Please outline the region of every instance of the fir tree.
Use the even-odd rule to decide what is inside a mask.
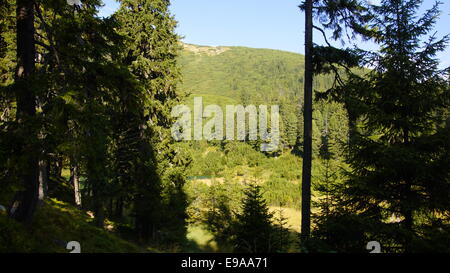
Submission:
[[[141,96],[144,102],[143,109],[134,113],[132,126],[139,127],[140,132],[138,153],[137,158],[141,158],[136,168],[143,170],[148,173],[135,180],[137,193],[134,206],[137,224],[142,223],[143,227],[138,231],[146,238],[151,232],[154,238],[155,232],[170,234],[165,236],[167,240],[173,240],[172,236],[179,238],[185,237],[186,201],[183,190],[184,181],[183,174],[186,162],[183,156],[175,150],[170,133],[171,119],[170,114],[171,108],[180,100],[176,87],[180,76],[176,61],[179,48],[179,38],[175,33],[176,22],[169,11],[170,0],[123,0],[120,9],[115,16],[120,23],[119,33],[127,39],[127,47],[123,54],[123,61],[141,84]]]
[[[265,253],[274,251],[275,241],[272,223],[273,213],[269,212],[268,206],[262,195],[260,185],[252,184],[245,190],[245,196],[242,202],[242,212],[237,215],[234,230],[234,246],[236,252],[259,253]]]
[[[448,168],[444,167],[447,161],[443,156],[448,153],[448,147],[442,141],[439,145],[435,140],[445,138],[443,134],[448,128],[449,89],[445,71],[439,70],[436,53],[442,51],[448,41],[448,36],[438,40],[433,36],[422,40],[431,30],[439,15],[439,2],[418,18],[416,14],[422,0],[384,0],[379,6],[371,5],[367,7],[370,19],[364,29],[355,28],[365,39],[371,39],[380,45],[380,51],[367,53],[361,64],[374,66],[365,76],[353,75],[340,87],[335,89],[335,96],[346,101],[346,107],[358,122],[358,129],[354,131],[348,153],[347,160],[351,168],[347,175],[349,179],[333,194],[337,203],[330,218],[322,218],[322,227],[328,227],[329,233],[339,236],[336,228],[345,223],[353,227],[354,233],[349,235],[346,242],[334,240],[333,245],[340,251],[354,251],[363,250],[364,240],[378,240],[389,251],[395,249],[408,252],[432,250],[431,244],[436,243],[435,237],[448,233],[449,224],[448,213],[449,180],[450,174]],[[433,250],[448,250],[448,242],[442,240]],[[337,90],[346,92],[338,94]]]
[[[274,242],[273,240],[274,247],[273,245],[274,252],[284,253],[288,252],[293,241],[291,238],[291,233],[287,227],[288,223],[288,219],[283,215],[282,203],[279,208],[274,215],[273,224],[273,232]]]

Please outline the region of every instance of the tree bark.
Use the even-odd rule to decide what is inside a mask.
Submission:
[[[45,160],[42,159],[40,160],[39,161],[39,203],[43,204],[42,203],[45,199],[47,195],[48,189],[48,162]]]
[[[305,7],[305,69],[304,92],[304,142],[302,180],[302,209],[301,232],[302,241],[304,242],[309,238],[310,234],[311,194],[311,188],[312,144],[312,94],[313,72],[312,60],[313,40],[312,4],[313,0],[306,0]]]
[[[105,211],[103,199],[99,192],[98,187],[98,185],[94,185],[93,192],[93,201],[94,209],[95,221],[95,225],[101,228],[105,227],[104,226],[105,215]]]
[[[36,103],[34,91],[30,84],[31,78],[34,72],[35,62],[35,51],[34,36],[35,32],[34,25],[34,1],[30,0],[17,0],[16,5],[16,19],[17,27],[16,31],[17,47],[17,65],[15,75],[15,88],[17,104],[17,110],[16,117],[20,128],[21,148],[21,155],[24,165],[20,170],[20,178],[24,187],[23,191],[17,194],[12,203],[9,215],[16,220],[29,224],[32,220],[38,202],[39,190],[39,170],[38,166],[39,154],[39,149],[36,148],[36,143],[37,135],[33,125],[33,119],[36,114]]]
[[[81,202],[81,195],[79,181],[79,168],[77,163],[75,161],[71,167],[70,172],[71,172],[70,176],[71,182],[74,188],[74,196],[75,204],[79,207],[81,207],[82,203]]]
[[[122,219],[123,215],[123,208],[124,204],[123,199],[124,198],[120,197],[116,200],[115,209],[115,215],[114,215],[116,219]]]
[[[408,176],[405,180],[405,190],[404,195],[405,199],[403,201],[404,206],[403,211],[404,218],[405,218],[403,222],[406,230],[408,231],[405,242],[405,252],[408,253],[412,252],[412,243],[414,231],[413,228],[414,224],[413,209],[411,206],[412,190],[412,185],[413,177]],[[404,130],[404,138],[403,142],[408,146],[410,145],[409,132],[408,130]]]
[[[56,156],[52,162],[51,167],[51,173],[52,177],[59,178],[63,177],[62,176],[63,164],[63,158],[59,156]]]

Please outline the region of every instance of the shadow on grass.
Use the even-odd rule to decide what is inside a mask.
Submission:
[[[215,241],[214,236],[205,229],[200,225],[190,225],[188,229],[187,239],[183,251],[189,253],[232,253],[232,247],[222,245]]]

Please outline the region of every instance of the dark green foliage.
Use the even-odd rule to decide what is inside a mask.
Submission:
[[[271,214],[269,206],[300,208],[301,147],[304,57],[298,54],[273,50],[236,47],[207,47],[181,44],[175,32],[176,22],[168,9],[170,0],[122,0],[120,10],[110,18],[97,17],[100,0],[86,0],[78,7],[67,5],[65,0],[35,1],[33,24],[35,31],[30,40],[37,51],[29,60],[30,76],[23,79],[14,74],[17,65],[16,6],[30,1],[0,0],[0,204],[8,208],[14,200],[35,201],[37,196],[20,195],[28,184],[22,182],[40,179],[45,194],[28,228],[0,212],[0,252],[66,252],[64,241],[81,240],[83,252],[141,252],[141,248],[117,238],[117,234],[142,244],[177,250],[185,243],[188,217],[193,224],[202,224],[222,247],[240,252],[290,252],[291,235],[281,210]],[[448,252],[450,233],[450,134],[448,70],[440,71],[435,55],[443,50],[448,40],[431,38],[422,43],[422,37],[431,31],[438,14],[438,4],[418,19],[414,17],[421,0],[384,0],[379,7],[355,0],[331,1],[315,1],[316,17],[324,28],[333,31],[333,39],[360,37],[379,43],[380,52],[317,46],[314,53],[316,102],[312,116],[313,182],[314,196],[319,212],[315,217],[313,238],[303,250],[334,252],[365,252],[367,241],[380,241],[385,252]],[[174,143],[170,134],[172,107],[182,101],[191,106],[192,97],[186,97],[181,91],[204,97],[204,104],[280,105],[282,149],[274,153],[259,152],[260,141],[223,141]],[[75,208],[74,194],[81,194],[82,203]],[[75,178],[80,181],[80,192],[74,193]],[[187,175],[195,177],[185,186]],[[23,179],[32,173],[34,179]],[[253,184],[244,190],[250,180]]]
[[[54,1],[37,1],[33,7],[36,32],[34,44],[36,52],[35,76],[24,84],[36,92],[36,118],[26,123],[33,126],[24,126],[35,133],[24,133],[14,118],[16,107],[13,85],[13,69],[16,64],[15,56],[14,15],[15,3],[9,1],[1,3],[0,40],[0,69],[1,73],[0,94],[1,117],[0,122],[0,159],[1,203],[8,206],[15,192],[22,190],[19,180],[21,170],[28,170],[30,166],[25,160],[23,154],[32,156],[48,166],[41,169],[42,186],[48,187],[47,195],[74,204],[74,176],[81,182],[82,209],[94,211],[94,222],[102,228],[107,218],[113,218],[123,222],[123,226],[129,226],[133,217],[137,219],[135,227],[138,238],[168,243],[179,242],[185,237],[186,229],[185,225],[187,201],[183,191],[184,171],[190,160],[173,147],[170,134],[170,109],[179,100],[176,88],[179,76],[176,60],[178,52],[178,37],[174,31],[176,23],[168,10],[169,1],[123,1],[122,8],[114,17],[100,19],[97,15],[100,2],[96,0],[83,1],[81,6],[73,7],[62,0]],[[35,148],[34,152],[26,153],[20,152],[23,142]],[[145,3],[145,10],[131,10],[126,7]],[[137,23],[143,28],[136,28],[129,23]]]
[[[0,22],[0,87],[4,87],[12,83],[14,73],[14,69],[15,47],[15,21],[14,6],[11,1],[7,0],[2,0],[0,3],[0,16],[2,19]],[[2,104],[6,98],[8,94],[6,90],[1,89]],[[3,110],[0,121],[4,120],[6,117],[5,115],[6,105],[1,104]]]
[[[140,83],[140,93],[138,98],[143,104],[132,112],[125,112],[125,121],[129,122],[131,116],[135,123],[129,123],[127,129],[134,136],[135,144],[130,145],[132,153],[136,153],[131,163],[134,168],[143,172],[133,176],[133,189],[135,193],[133,208],[138,225],[137,230],[143,239],[156,238],[156,233],[165,234],[159,239],[174,242],[179,241],[186,236],[185,218],[186,198],[183,191],[184,179],[183,173],[188,161],[180,152],[174,149],[170,132],[171,121],[170,112],[172,108],[179,100],[176,89],[179,79],[179,72],[176,60],[178,53],[178,37],[175,33],[176,22],[173,18],[168,9],[170,2],[165,0],[131,0],[122,2],[119,10],[114,16],[120,23],[119,33],[126,38],[126,48],[123,53],[123,62]],[[123,149],[118,151],[118,157],[129,156],[130,149]],[[126,164],[120,168],[122,173],[127,171],[126,163],[121,159],[118,164]],[[129,142],[134,137],[125,135],[125,141]],[[123,140],[121,149],[126,144]],[[122,180],[121,185],[127,185]],[[125,108],[129,111],[134,108]]]
[[[231,191],[228,186],[226,189],[222,186],[216,186],[212,187],[209,193],[209,199],[206,205],[207,210],[205,214],[203,222],[208,230],[213,234],[215,239],[222,247],[228,244],[232,246],[232,239],[234,235],[235,221],[235,211],[237,208],[233,206],[234,199],[233,196],[230,196]]]
[[[285,246],[279,245],[285,242],[281,240],[274,235],[278,234],[274,231],[279,231],[280,226],[274,227],[272,222],[274,217],[273,213],[270,213],[266,202],[263,198],[260,186],[252,184],[246,189],[244,198],[242,202],[242,211],[236,215],[233,233],[234,237],[233,238],[234,248],[236,252],[255,253],[263,253],[276,252]],[[281,218],[279,224],[282,224],[283,220]]]
[[[253,253],[286,252],[290,250],[293,241],[291,232],[287,227],[287,220],[280,209],[275,212],[270,212],[266,201],[263,195],[263,189],[256,184],[245,185],[229,183],[216,184],[203,188],[201,183],[187,190],[190,196],[197,196],[192,202],[190,210],[190,217],[193,223],[201,224],[211,233],[221,249],[231,250],[237,252]]]
[[[448,251],[448,242],[444,240],[431,248],[431,243],[448,230],[449,218],[450,171],[443,164],[448,164],[446,157],[449,151],[443,133],[448,130],[450,94],[446,72],[438,70],[438,62],[435,57],[436,53],[443,50],[448,40],[447,36],[439,40],[433,36],[422,43],[423,38],[431,31],[439,13],[438,4],[426,11],[420,18],[416,18],[417,10],[422,1],[384,0],[381,5],[368,7],[370,20],[367,25],[368,31],[363,34],[365,38],[372,39],[380,45],[380,52],[369,54],[365,64],[374,64],[374,68],[362,77],[354,74],[341,86],[333,90],[335,98],[344,102],[346,108],[358,126],[353,130],[346,160],[350,166],[345,183],[334,188],[332,210],[328,217],[318,217],[320,238],[325,238],[336,251],[363,251],[358,246],[366,240],[378,240],[386,251],[420,252],[425,251]],[[340,228],[348,224],[350,237],[346,241],[337,242],[345,232]]]
[[[273,222],[273,236],[274,246],[275,251],[281,253],[285,253],[289,251],[291,245],[294,241],[292,238],[291,233],[287,227],[287,219],[284,215],[282,210],[280,209],[274,213]]]
[[[314,2],[314,17],[320,22],[323,27],[332,31],[333,35],[332,34],[333,39],[341,39],[344,37],[351,38],[355,38],[358,33],[364,30],[363,26],[372,16],[366,12],[368,8],[365,4],[365,1],[357,0],[342,0],[338,1],[330,0],[320,0]],[[303,10],[306,8],[304,3],[299,7]]]

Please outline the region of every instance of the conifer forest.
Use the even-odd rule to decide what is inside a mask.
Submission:
[[[440,21],[450,18],[450,10],[445,2],[426,0],[305,0],[291,1],[292,10],[303,20],[288,22],[299,31],[287,34],[296,39],[301,52],[251,47],[239,44],[214,46],[191,43],[176,30],[184,23],[172,9],[170,0],[117,0],[115,10],[106,16],[100,12],[108,5],[101,0],[0,0],[0,253],[69,253],[71,248],[87,253],[369,253],[371,249],[384,253],[450,253],[450,69],[448,60],[450,35],[437,27]],[[238,10],[243,1],[232,1]],[[269,29],[263,39],[272,39]],[[270,1],[275,6],[284,1]]]

